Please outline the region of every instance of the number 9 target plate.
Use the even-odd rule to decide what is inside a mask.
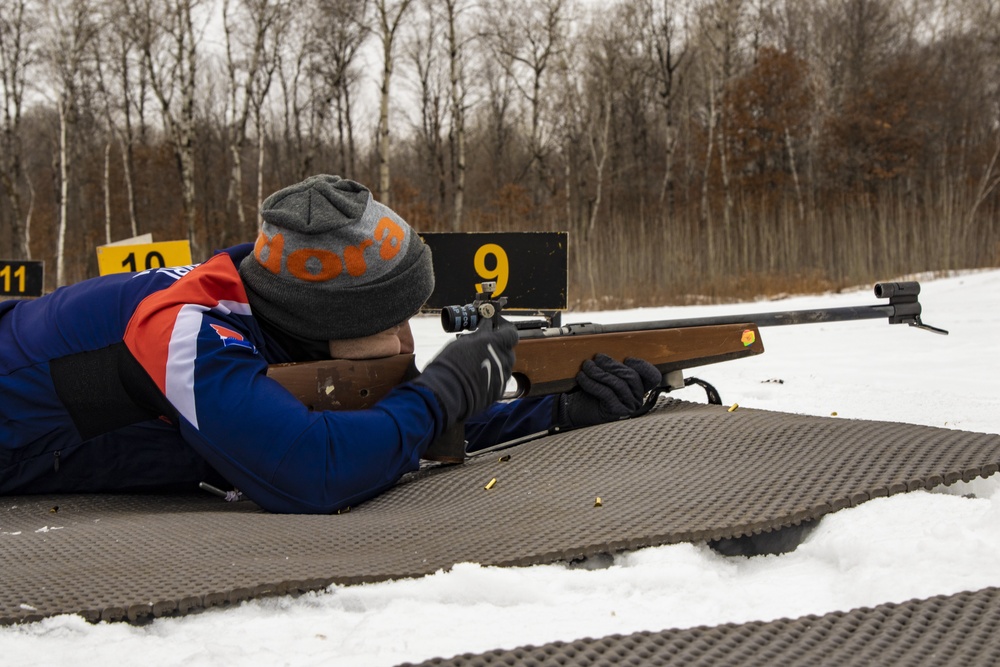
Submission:
[[[483,281],[495,281],[498,287],[493,296],[509,298],[506,310],[526,310],[530,311],[563,310],[567,308],[567,250],[568,234],[564,232],[510,232],[506,233],[425,233],[420,236],[432,250],[435,279],[435,289],[425,307],[433,309],[470,302]]]

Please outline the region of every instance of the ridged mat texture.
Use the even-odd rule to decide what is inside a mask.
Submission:
[[[211,495],[31,496],[0,498],[0,624],[77,612],[89,619],[136,620],[232,603],[253,597],[428,574],[462,561],[505,566],[555,562],[659,544],[738,537],[792,525],[877,497],[994,473],[1000,462],[1000,436],[900,424],[811,417],[666,400],[647,416],[536,440],[453,467],[439,467],[414,473],[380,496],[338,516],[268,515],[249,502],[227,503]]]
[[[714,667],[721,665],[757,666],[870,666],[904,667],[909,665],[971,667],[996,665],[1000,654],[1000,589],[990,588],[979,591],[906,602],[803,618],[640,633],[549,644],[427,661],[420,667],[485,667],[513,665],[520,667],[593,667],[607,665]]]

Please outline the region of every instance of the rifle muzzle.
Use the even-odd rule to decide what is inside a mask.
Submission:
[[[913,281],[907,281],[905,282],[894,282],[876,283],[874,287],[874,293],[877,298],[910,297],[915,301],[920,292],[920,283]],[[903,301],[908,301],[911,299],[903,299]]]

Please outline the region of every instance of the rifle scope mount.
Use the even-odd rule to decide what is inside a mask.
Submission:
[[[444,330],[450,333],[459,333],[463,331],[471,331],[488,322],[496,329],[500,313],[507,302],[507,297],[493,298],[497,286],[495,281],[485,281],[478,285],[479,290],[472,303],[461,306],[457,305],[447,306],[441,309],[441,323]]]

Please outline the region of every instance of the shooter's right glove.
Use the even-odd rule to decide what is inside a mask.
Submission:
[[[502,322],[497,330],[478,330],[470,334],[460,336],[441,350],[418,377],[411,382],[431,389],[443,408],[447,424],[464,421],[468,418],[483,411],[502,397],[515,361],[514,348],[519,339],[517,331],[510,322]]]
[[[623,364],[604,354],[596,354],[593,360],[585,360],[576,377],[577,389],[557,396],[553,426],[554,430],[567,430],[614,421],[633,415],[642,407],[647,393],[657,387],[662,382],[662,374],[655,366],[642,359],[626,358]]]

